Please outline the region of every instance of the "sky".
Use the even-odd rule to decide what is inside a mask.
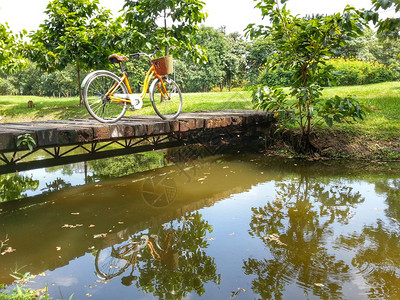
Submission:
[[[227,33],[238,31],[242,32],[249,23],[264,24],[259,10],[254,8],[256,2],[253,0],[203,0],[206,4],[205,9],[209,15],[205,23],[206,26],[211,26],[217,29],[225,24]],[[8,22],[11,29],[15,34],[24,29],[29,31],[36,30],[46,17],[44,11],[49,0],[0,0],[0,23]],[[342,11],[347,4],[349,4],[357,8],[371,8],[371,0],[288,0],[287,7],[291,10],[292,14],[309,15],[318,13],[329,14]],[[116,15],[123,5],[124,0],[100,0],[100,5],[109,9]]]

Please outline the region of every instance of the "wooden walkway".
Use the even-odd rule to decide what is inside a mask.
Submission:
[[[82,158],[83,160],[107,157],[106,153],[99,154],[99,149],[104,150],[104,143],[112,144],[117,143],[123,148],[129,148],[143,146],[134,152],[148,151],[155,149],[165,148],[178,145],[179,136],[196,131],[210,131],[223,128],[236,127],[246,128],[272,122],[272,118],[261,111],[246,110],[242,111],[234,110],[226,110],[222,111],[204,111],[192,113],[182,113],[175,121],[165,121],[156,116],[143,116],[125,117],[115,124],[104,124],[92,119],[67,120],[63,121],[41,121],[14,123],[6,123],[0,124],[0,162],[4,165],[11,166],[25,162],[27,156],[42,149],[54,158],[66,157],[67,153],[63,153],[62,148],[73,146],[68,152],[69,153],[79,147],[89,154]],[[18,137],[27,133],[34,138],[36,145],[33,152],[29,152],[27,148],[17,148]],[[65,160],[64,164],[72,161]],[[0,165],[0,174],[2,170]]]

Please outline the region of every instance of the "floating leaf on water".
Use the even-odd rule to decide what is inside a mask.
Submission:
[[[81,213],[77,212],[72,212],[71,215],[79,215]]]
[[[61,249],[61,247],[57,246],[56,249],[58,251],[62,250]]]
[[[119,267],[120,266],[114,265],[111,264],[109,267],[111,269],[118,269]]]
[[[245,292],[247,291],[243,288],[238,288],[237,291],[232,291],[231,294],[230,298],[234,298],[241,292]]]
[[[96,226],[93,224],[91,224],[87,227],[92,228]]]
[[[109,280],[96,280],[95,282],[97,283],[108,284],[109,282]]]
[[[234,291],[232,292],[231,293],[230,299],[231,297],[231,299],[236,297],[240,292],[241,291]]]
[[[16,249],[14,249],[11,247],[7,247],[4,251],[0,253],[2,256],[8,253],[11,253],[16,251]]]
[[[314,283],[315,286],[320,287],[324,287],[325,285],[321,283]]]
[[[125,223],[121,221],[119,221],[119,222],[117,223],[121,225]]]
[[[47,292],[47,288],[43,288],[41,289],[37,289],[34,291],[35,295],[37,298],[41,298],[40,296],[45,293]]]
[[[199,178],[198,181],[203,181],[208,177],[201,177],[203,178]]]
[[[107,235],[107,233],[100,233],[102,234],[97,234],[92,237],[96,238],[105,238]]]
[[[81,227],[84,225],[82,224],[71,225],[69,224],[65,224],[61,227],[64,228],[72,228]]]

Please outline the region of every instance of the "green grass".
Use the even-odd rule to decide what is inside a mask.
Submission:
[[[47,97],[25,96],[0,96],[0,122],[23,122],[37,120],[47,120],[51,119],[55,120],[72,119],[89,118],[89,115],[84,106],[79,106],[79,98],[63,98]],[[192,112],[202,110],[241,109],[252,109],[251,96],[251,92],[245,91],[236,91],[234,92],[208,93],[192,93],[184,94],[183,100],[184,102],[183,111],[188,112]],[[126,115],[148,115],[155,114],[147,96],[144,101],[144,105],[142,109],[138,111],[127,111]],[[28,100],[34,101],[34,108],[28,108]]]
[[[323,96],[327,98],[336,95],[343,96],[352,95],[356,95],[360,103],[364,105],[367,109],[367,117],[365,121],[352,124],[336,124],[333,128],[348,132],[354,134],[370,135],[380,139],[400,138],[400,83],[396,82],[385,83],[357,86],[335,87],[325,89]],[[67,119],[71,119],[90,118],[84,106],[79,106],[79,102],[78,98],[60,98],[25,96],[0,96],[0,122],[18,122],[36,120],[45,120],[54,119],[58,120]],[[238,109],[252,109],[251,96],[251,92],[247,91],[234,91],[230,92],[194,93],[184,94],[184,112],[193,112],[203,110]],[[144,114],[155,114],[147,97],[144,101],[144,107],[140,110],[135,112],[128,110],[127,115]],[[35,108],[27,108],[27,104],[30,99],[35,103]]]
[[[399,138],[400,136],[400,82],[387,82],[385,83],[373,84],[369,85],[326,88],[323,95],[325,97],[332,97],[336,95],[342,96],[353,95],[357,96],[359,102],[366,107],[367,116],[364,121],[351,124],[336,124],[334,128],[354,133],[361,133],[365,135],[370,135],[380,139]]]

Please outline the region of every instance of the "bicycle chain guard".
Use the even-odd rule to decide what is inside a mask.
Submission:
[[[139,95],[130,94],[129,96],[130,102],[131,100],[131,105],[130,109],[132,109],[136,110],[141,109],[143,105],[143,101]]]

